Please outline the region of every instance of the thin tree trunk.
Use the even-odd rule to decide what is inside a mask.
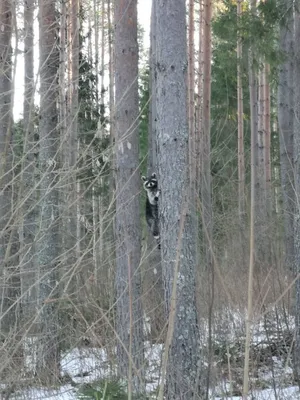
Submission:
[[[210,369],[213,362],[212,338],[213,320],[214,290],[214,280],[213,249],[213,224],[211,174],[211,148],[210,144],[211,140],[211,115],[210,111],[211,107],[211,71],[212,49],[211,29],[212,9],[212,0],[204,0],[203,29],[203,58],[204,62],[203,67],[203,107],[201,161],[201,185],[202,225],[203,251],[205,271],[207,276],[208,286],[208,313],[209,317],[208,326],[208,363],[206,387],[206,397],[208,400],[210,383]]]
[[[35,313],[36,295],[36,287],[35,240],[36,228],[37,206],[36,208],[37,199],[35,187],[35,173],[36,169],[35,160],[35,152],[37,152],[37,145],[34,139],[34,118],[35,120],[34,99],[35,86],[34,77],[34,34],[33,30],[34,14],[35,5],[33,0],[27,0],[24,5],[24,29],[25,33],[24,42],[24,102],[23,106],[24,126],[24,143],[23,148],[24,160],[22,164],[22,170],[23,170],[21,182],[22,188],[21,198],[26,200],[22,211],[23,215],[23,223],[22,236],[20,241],[21,247],[21,282],[22,304],[22,312],[23,322],[31,324]]]
[[[272,204],[271,206],[272,201],[271,190],[271,108],[270,85],[270,67],[268,63],[265,63],[264,69],[265,79],[265,91],[264,95],[265,99],[265,120],[264,124],[265,128],[265,168],[266,190],[266,194],[267,206],[268,210],[272,210]]]
[[[71,54],[71,68],[70,97],[70,119],[68,151],[69,151],[69,161],[70,187],[69,186],[70,193],[69,220],[69,233],[70,237],[69,248],[70,254],[68,263],[71,268],[75,266],[77,261],[80,257],[80,251],[78,255],[77,228],[79,222],[77,217],[80,212],[78,203],[77,176],[78,130],[78,121],[79,95],[78,91],[79,87],[79,10],[79,0],[70,0],[71,24],[70,30],[71,34]]]
[[[164,381],[166,371],[166,399],[192,399],[198,393],[197,380],[199,361],[199,331],[197,318],[195,294],[196,230],[195,210],[186,206],[191,199],[190,194],[188,160],[188,114],[187,91],[187,57],[186,34],[186,9],[185,0],[158,0],[156,9],[157,27],[157,60],[156,64],[157,82],[157,140],[159,184],[161,190],[160,205],[160,216],[162,263],[165,293],[166,314],[169,320],[160,390],[158,398],[162,400],[164,393]]]
[[[107,232],[109,254],[108,252],[109,265],[108,270],[109,281],[114,283],[115,259],[115,253],[114,249],[115,237],[115,221],[112,215],[114,214],[115,206],[115,148],[114,143],[115,143],[114,120],[114,60],[113,37],[113,11],[112,7],[113,3],[112,0],[107,0],[107,12],[108,34],[108,43],[109,67],[108,65],[109,73],[109,126],[110,148],[111,152],[110,159],[110,164],[111,168],[109,178],[109,199],[107,213],[107,219],[109,226]],[[111,305],[115,302],[113,295],[114,291],[109,289],[111,295],[109,304]]]
[[[261,267],[264,266],[267,259],[266,248],[267,250],[266,226],[267,222],[266,217],[266,203],[265,190],[266,186],[265,169],[265,101],[264,96],[265,92],[264,87],[265,84],[264,79],[264,71],[260,70],[258,78],[258,121],[257,142],[256,146],[257,150],[257,158],[256,163],[257,169],[256,192],[256,230],[255,234],[256,246],[256,259],[257,265]]]
[[[287,269],[292,269],[294,254],[294,217],[295,203],[294,182],[293,159],[294,109],[294,81],[293,76],[294,61],[293,56],[294,51],[293,46],[293,21],[292,10],[289,18],[284,25],[281,26],[280,35],[280,48],[285,54],[286,59],[284,63],[280,65],[279,70],[278,101],[278,118],[280,145],[280,157],[281,179],[283,202],[283,210],[285,234],[284,238],[285,246],[285,264]],[[292,2],[287,0],[287,9],[292,9]]]
[[[203,122],[203,66],[204,62],[203,51],[203,28],[204,22],[203,18],[204,8],[203,0],[199,0],[199,22],[198,55],[198,68],[197,75],[198,79],[197,90],[196,123],[195,126],[196,130],[195,135],[195,165],[196,171],[195,192],[196,200],[200,198],[201,192],[201,164],[202,160],[201,155],[202,148]],[[202,273],[199,260],[197,259],[196,266],[197,264],[196,277],[196,300],[197,312],[200,320],[202,313],[202,284],[201,284],[203,276]],[[199,221],[200,223],[199,217],[197,220],[197,232],[200,226]],[[200,252],[197,250],[197,258],[198,258]],[[196,206],[197,208],[197,201]]]
[[[57,106],[58,89],[57,80],[59,64],[59,59],[57,37],[57,24],[55,3],[39,0],[39,10],[40,14],[39,23],[40,67],[40,114],[39,123],[40,141],[39,164],[41,174],[41,181],[39,186],[40,196],[40,217],[38,243],[39,289],[38,297],[40,333],[39,340],[39,352],[37,356],[39,377],[46,382],[57,382],[60,372],[59,327],[57,301],[58,291],[59,233],[59,220],[58,205],[59,195],[57,185],[57,181],[59,137],[57,126],[57,117],[58,113]]]
[[[258,125],[257,116],[258,112],[257,107],[257,85],[254,64],[254,54],[253,43],[251,43],[248,54],[249,96],[250,94],[250,108],[251,144],[251,186],[250,219],[250,251],[249,266],[248,289],[248,302],[247,309],[246,328],[245,351],[244,367],[243,390],[243,400],[248,399],[249,383],[249,360],[250,350],[251,330],[253,307],[253,275],[255,263],[254,254],[255,256],[255,217],[256,203],[255,205],[256,196],[255,192],[257,176],[256,172],[257,150]],[[256,0],[251,0],[251,8],[252,12],[255,12]]]
[[[194,23],[194,0],[189,0],[189,28],[188,45],[189,43],[188,52],[188,98],[189,102],[188,107],[189,133],[189,150],[190,178],[190,182],[192,185],[193,198],[195,195],[196,173],[196,165],[195,132],[195,67],[194,52],[195,54],[194,35],[195,30]]]
[[[244,123],[243,100],[242,71],[241,63],[243,58],[242,43],[242,39],[240,34],[238,34],[237,47],[237,89],[238,111],[238,176],[239,188],[238,193],[239,215],[241,227],[242,232],[244,232],[245,212],[245,170],[244,147]],[[237,5],[237,10],[238,26],[240,26],[241,15],[242,11],[242,4],[243,0],[238,0]]]
[[[204,58],[203,54],[204,42],[203,33],[204,17],[203,19],[204,7],[203,0],[199,0],[199,36],[198,40],[199,44],[198,55],[198,68],[197,103],[197,110],[196,114],[197,118],[196,130],[195,139],[196,175],[196,194],[199,195],[201,186],[200,182],[201,160],[201,155],[202,141],[201,141],[203,125],[202,126],[203,118],[203,72]]]
[[[138,119],[139,112],[138,99],[138,54],[137,31],[137,0],[125,0],[115,3],[115,83],[116,100],[118,105],[115,110],[116,158],[116,234],[117,241],[116,256],[117,263],[116,272],[116,293],[118,301],[116,307],[116,329],[121,342],[117,343],[118,370],[121,377],[128,379],[129,385],[133,385],[135,391],[140,392],[144,391],[143,366],[143,318],[141,296],[141,232],[139,206],[140,178],[138,170],[139,158],[139,150]]]

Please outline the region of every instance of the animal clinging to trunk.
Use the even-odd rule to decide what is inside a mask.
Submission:
[[[158,183],[157,178],[155,173],[151,173],[153,174],[149,177],[142,176],[143,184],[144,188],[147,194],[145,213],[146,211],[146,220],[150,230],[155,239],[157,243],[158,249],[160,249],[160,243],[159,222],[159,218],[158,203],[160,194],[160,190],[158,187]]]

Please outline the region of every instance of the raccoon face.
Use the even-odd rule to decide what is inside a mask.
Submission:
[[[158,184],[156,176],[156,174],[154,173],[149,177],[142,176],[142,181],[143,179],[144,183],[143,185],[145,190],[146,190],[148,199],[151,205],[155,205],[157,204],[160,193],[160,191],[158,188]]]
[[[158,184],[157,181],[156,174],[154,173],[149,177],[142,176],[142,180],[144,181],[144,185],[143,183],[144,188],[147,192],[150,191],[152,192],[157,191]]]

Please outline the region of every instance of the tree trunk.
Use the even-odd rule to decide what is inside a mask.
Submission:
[[[192,192],[194,198],[195,196],[196,174],[196,159],[195,136],[195,67],[194,52],[195,54],[194,35],[195,30],[194,23],[194,0],[189,0],[189,26],[188,33],[189,31],[188,42],[189,45],[188,50],[188,110],[189,134],[189,150],[190,178],[190,182],[192,185]],[[195,198],[193,200],[195,203]]]
[[[110,155],[110,164],[111,168],[109,175],[109,197],[107,213],[109,226],[107,230],[107,238],[109,251],[108,258],[109,262],[108,273],[111,278],[109,281],[114,283],[115,261],[115,253],[114,249],[115,239],[115,219],[110,217],[114,214],[115,206],[115,146],[114,117],[114,106],[115,102],[114,95],[114,63],[113,34],[113,8],[112,10],[113,0],[107,0],[108,40],[109,66],[108,65],[109,73],[109,130],[111,154]],[[113,292],[113,287],[107,289],[111,294],[109,303],[111,306],[114,302]]]
[[[294,252],[294,217],[295,203],[294,182],[293,159],[294,110],[293,107],[294,86],[293,71],[294,66],[293,51],[293,17],[291,12],[288,20],[281,26],[280,35],[280,50],[285,53],[286,59],[284,63],[280,65],[279,70],[278,101],[278,119],[280,143],[280,154],[281,180],[283,200],[283,209],[285,234],[284,238],[285,246],[285,264],[287,269],[291,269],[293,264]],[[292,8],[292,2],[287,0],[288,8]]]
[[[201,149],[201,165],[200,169],[201,185],[202,223],[202,251],[204,259],[203,265],[205,273],[204,275],[207,282],[208,306],[208,363],[206,383],[206,400],[209,396],[210,376],[211,366],[213,362],[212,338],[213,322],[214,288],[214,275],[213,252],[213,221],[212,198],[211,175],[211,112],[211,71],[212,49],[211,23],[212,15],[212,0],[204,0],[203,25],[203,110],[202,131],[201,140],[202,144]]]
[[[265,120],[264,124],[265,128],[265,168],[266,190],[266,195],[267,207],[270,218],[271,216],[272,205],[271,184],[271,107],[270,84],[270,67],[268,63],[265,63],[264,69],[265,81],[265,88],[264,86],[265,91],[264,95],[265,99]]]
[[[39,377],[48,383],[57,381],[60,371],[59,329],[57,299],[59,252],[59,235],[58,190],[57,185],[59,137],[57,126],[57,106],[58,88],[57,81],[59,62],[57,35],[57,26],[55,2],[47,2],[39,0],[39,9],[40,15],[39,22],[40,66],[40,111],[39,122],[40,142],[39,165],[41,173],[41,179],[39,187],[40,195],[40,215],[38,241],[39,289],[38,298],[40,335],[39,339],[38,370]]]
[[[0,204],[0,250],[1,280],[2,278],[1,289],[0,332],[9,332],[15,321],[16,316],[14,304],[16,304],[16,286],[19,276],[15,266],[19,263],[14,255],[17,251],[14,243],[18,243],[18,238],[16,238],[16,229],[13,221],[14,183],[13,157],[12,124],[13,120],[12,115],[13,104],[12,63],[12,50],[11,43],[13,27],[12,12],[13,14],[13,3],[9,0],[5,0],[0,3],[0,95],[0,113],[1,117],[0,132],[0,175],[1,179]]]
[[[160,252],[156,250],[157,244],[152,235],[148,230],[147,239],[147,248],[146,269],[144,281],[145,295],[145,309],[150,319],[151,329],[151,339],[156,342],[160,342],[164,340],[165,334],[165,324],[166,322],[164,308],[164,301],[162,273],[161,258]],[[156,4],[153,0],[151,15],[150,38],[150,57],[149,61],[150,69],[149,94],[150,101],[149,106],[148,144],[148,153],[147,176],[151,176],[153,172],[157,173],[157,161],[156,138],[156,75],[155,71],[156,53]]]
[[[37,199],[35,187],[35,157],[34,153],[37,152],[37,145],[34,139],[34,120],[35,116],[34,101],[34,35],[33,31],[34,11],[34,0],[27,0],[24,5],[24,28],[25,32],[24,43],[24,65],[25,69],[24,80],[24,102],[23,107],[24,129],[24,144],[23,149],[24,159],[22,167],[23,170],[21,182],[23,188],[21,196],[26,199],[23,209],[23,236],[20,241],[22,245],[21,250],[21,281],[22,303],[22,313],[24,322],[31,323],[35,308],[36,298],[36,279],[35,252],[34,248],[35,244],[36,224],[36,205]]]
[[[243,400],[247,399],[249,388],[249,360],[250,354],[251,332],[253,305],[253,276],[255,264],[255,228],[256,206],[255,202],[256,198],[255,193],[257,178],[256,161],[257,163],[257,147],[258,125],[257,114],[258,116],[257,103],[257,82],[255,74],[254,59],[254,46],[252,41],[248,53],[248,72],[249,80],[250,114],[251,142],[251,191],[250,214],[250,245],[249,266],[248,289],[248,294],[247,292],[248,299],[247,312],[246,327],[245,350],[244,368],[243,389]],[[251,10],[254,14],[256,6],[256,0],[251,0]]]
[[[242,44],[242,39],[239,35],[237,42],[237,90],[238,112],[238,178],[239,186],[238,193],[239,215],[241,227],[242,237],[244,232],[245,214],[245,171],[244,148],[244,125],[243,102],[242,70],[241,65],[243,57]],[[237,11],[238,25],[240,25],[241,16],[242,10],[242,0],[238,0],[237,5]]]
[[[264,72],[261,70],[258,77],[258,121],[257,140],[256,147],[257,151],[256,168],[256,188],[255,193],[256,197],[255,201],[256,213],[256,230],[255,234],[256,246],[256,256],[257,266],[264,267],[267,260],[267,255],[266,251],[267,247],[266,226],[267,222],[266,215],[266,203],[265,190],[266,186],[265,169],[265,101],[264,96],[265,92],[264,87],[265,84],[264,79]]]
[[[143,318],[141,296],[141,275],[140,271],[141,253],[141,232],[139,206],[139,195],[141,182],[138,170],[139,158],[139,139],[137,122],[139,113],[138,98],[138,54],[137,31],[137,0],[124,0],[115,4],[115,93],[118,106],[115,111],[116,155],[116,256],[117,263],[116,272],[116,290],[117,302],[116,329],[121,342],[117,343],[118,370],[120,375],[132,384],[132,377],[135,391],[142,392],[144,388],[143,369]]]
[[[70,123],[68,127],[68,139],[66,151],[68,155],[69,199],[67,204],[68,224],[68,242],[67,246],[68,254],[68,267],[73,273],[76,268],[76,261],[80,259],[80,242],[78,242],[77,233],[79,221],[78,215],[80,212],[78,203],[79,199],[77,187],[77,170],[78,136],[78,114],[79,100],[78,96],[79,82],[79,0],[70,0],[69,8],[70,16],[70,24],[69,28],[70,32],[69,41],[70,50],[69,63],[70,72],[69,103]],[[77,266],[77,273],[73,281],[74,287],[71,288],[71,293],[76,285],[75,281],[79,282],[80,269]]]
[[[300,47],[298,39],[300,38],[300,12],[295,8],[295,34],[294,49],[295,51],[294,66],[294,127],[293,154],[294,160],[295,193],[295,198],[299,200],[300,192],[300,87],[299,83],[300,75]],[[300,271],[300,210],[298,202],[294,214],[294,271],[297,278],[295,288],[295,335],[294,358],[294,370],[296,381],[300,387],[300,277],[299,279]],[[292,23],[288,26],[292,29]],[[291,47],[294,43],[290,43]],[[292,22],[292,16],[290,21]]]
[[[164,280],[166,312],[169,322],[165,351],[164,368],[167,362],[166,390],[165,399],[192,399],[197,390],[197,380],[199,357],[199,330],[198,326],[195,299],[196,226],[195,209],[187,207],[190,196],[188,154],[188,123],[186,23],[185,19],[186,11],[185,1],[159,0],[157,4],[156,14],[157,22],[157,60],[156,64],[157,80],[157,139],[159,186],[161,190],[160,205],[160,218],[163,276]],[[162,374],[159,398],[163,398],[164,374]]]

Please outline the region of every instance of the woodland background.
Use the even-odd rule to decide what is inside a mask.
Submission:
[[[66,383],[79,390],[83,398],[108,398],[109,391],[118,390],[115,398],[204,399],[240,395],[246,399],[251,390],[271,388],[276,399],[283,399],[278,390],[300,383],[300,221],[298,197],[300,193],[300,27],[299,0],[232,1],[152,0],[150,48],[145,47],[143,27],[137,23],[137,0],[0,0],[0,334],[2,399],[19,398],[27,388],[56,388]],[[156,171],[161,191],[160,206],[161,251],[157,249],[145,222],[145,198],[141,177]],[[66,355],[73,351],[93,353],[99,364],[81,373],[95,378],[87,385],[79,383],[61,368]],[[14,89],[20,84],[17,65],[22,62],[24,70],[24,93]],[[151,350],[160,354],[152,377]],[[21,117],[12,112],[24,104]],[[104,359],[96,355],[103,351]]]

